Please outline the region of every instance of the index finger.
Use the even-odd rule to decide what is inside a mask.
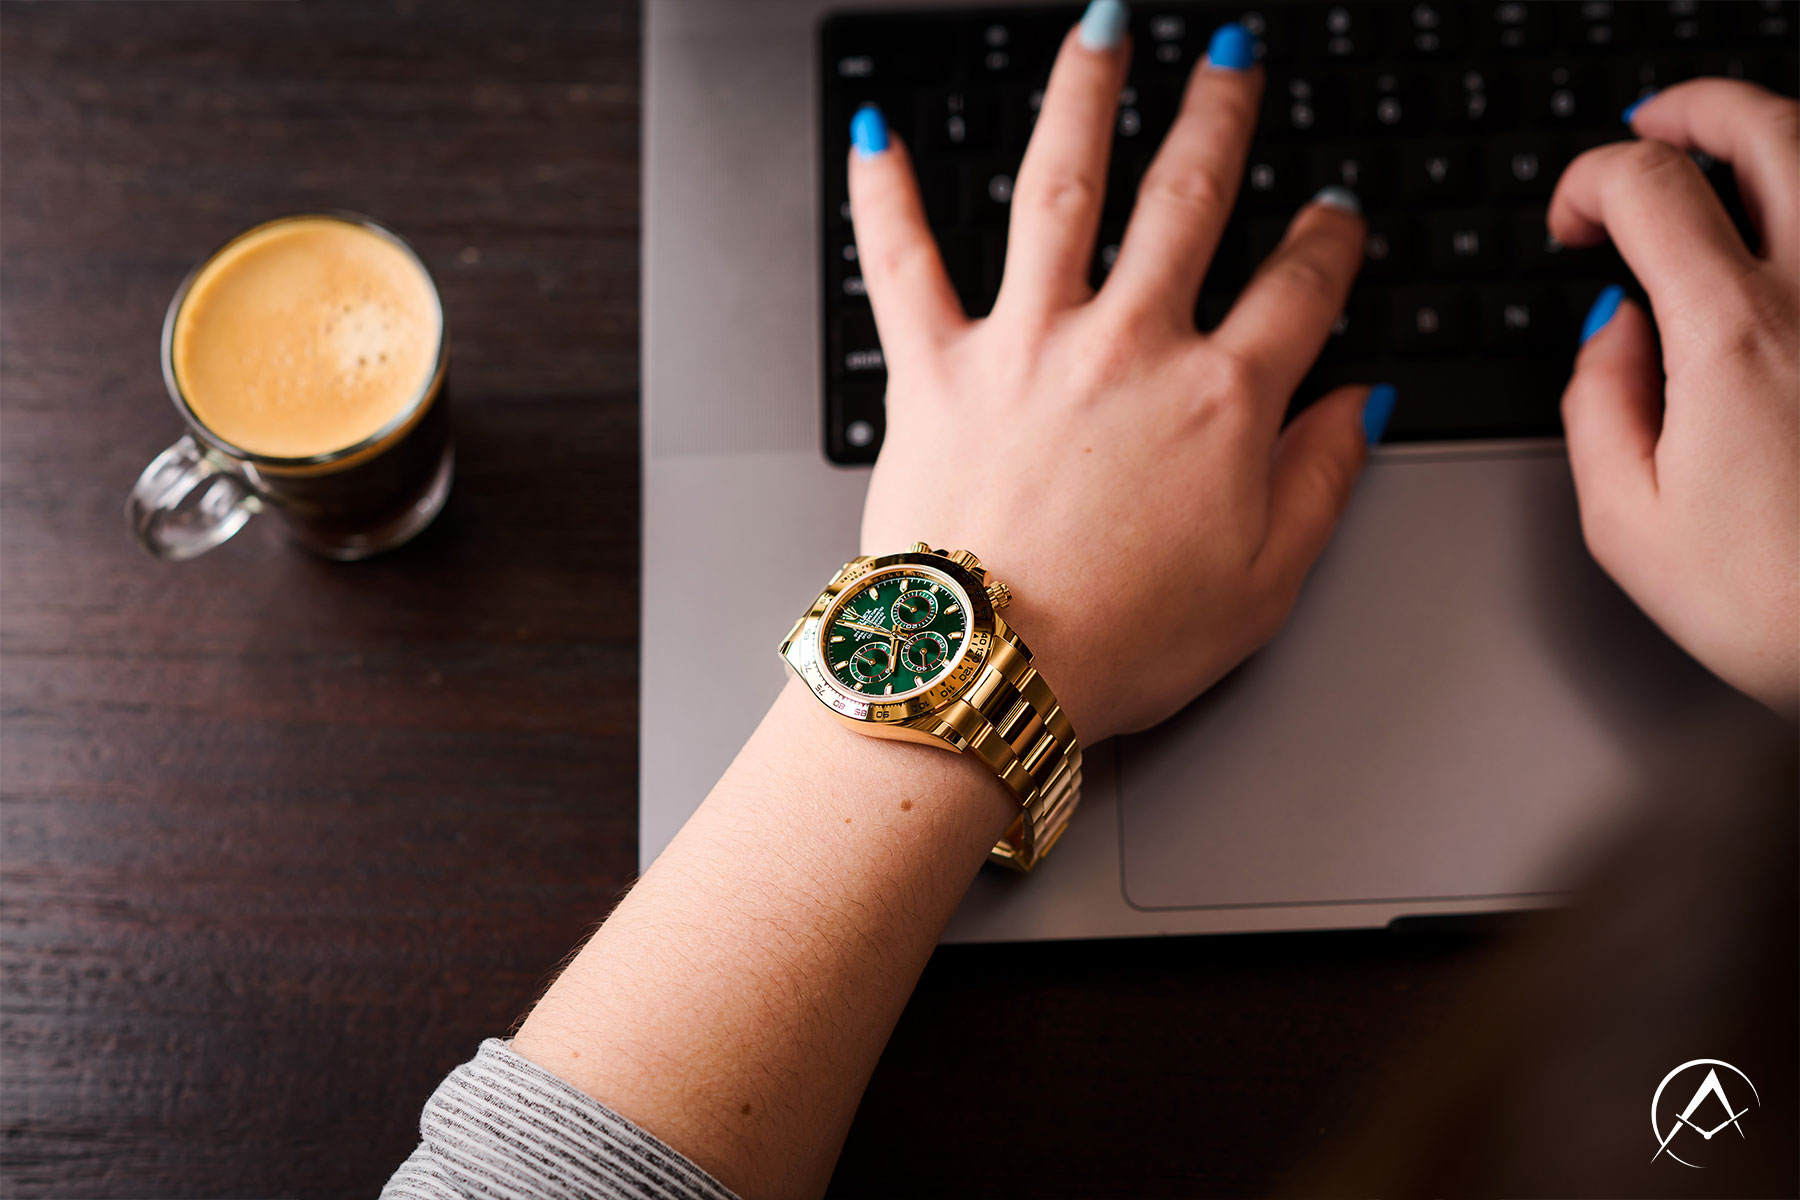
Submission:
[[[1591,245],[1609,237],[1657,307],[1697,305],[1758,268],[1712,188],[1688,155],[1663,142],[1641,141],[1606,145],[1580,155],[1559,180],[1548,213],[1549,232],[1567,246]]]

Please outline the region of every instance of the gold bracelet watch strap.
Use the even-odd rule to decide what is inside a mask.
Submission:
[[[1048,852],[1064,831],[1080,797],[1082,754],[1070,722],[1050,689],[1033,666],[1026,646],[1010,628],[1002,624],[988,661],[967,692],[941,716],[967,742],[967,750],[980,758],[1018,797],[1023,811],[989,854],[990,860],[1020,871],[1028,871]]]

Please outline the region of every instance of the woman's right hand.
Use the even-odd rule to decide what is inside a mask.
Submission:
[[[1585,247],[1610,237],[1649,296],[1657,323],[1611,288],[1591,311],[1562,409],[1585,539],[1598,562],[1671,637],[1727,682],[1785,715],[1800,712],[1800,104],[1745,83],[1702,79],[1675,87],[1639,104],[1629,116],[1640,141],[1605,146],[1580,156],[1561,178],[1549,211],[1549,231],[1564,244]],[[1747,248],[1688,152],[1694,149],[1731,163],[1761,246]]]

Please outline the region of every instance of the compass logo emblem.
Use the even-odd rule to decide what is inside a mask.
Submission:
[[[1681,1156],[1703,1157],[1706,1145],[1726,1129],[1734,1129],[1740,1138],[1746,1137],[1742,1120],[1756,1107],[1760,1107],[1760,1099],[1753,1084],[1741,1070],[1719,1059],[1693,1059],[1674,1068],[1661,1080],[1652,1099],[1652,1128],[1658,1145],[1651,1161],[1665,1156],[1684,1166],[1699,1168],[1702,1164]],[[1721,1077],[1720,1067],[1730,1074]],[[1733,1093],[1740,1103],[1733,1103]]]

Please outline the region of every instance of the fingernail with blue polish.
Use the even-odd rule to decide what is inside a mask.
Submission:
[[[1312,199],[1312,203],[1352,214],[1361,214],[1362,208],[1360,201],[1356,194],[1348,188],[1336,185],[1332,185],[1321,189]]]
[[[1079,42],[1088,50],[1106,51],[1118,48],[1123,38],[1128,20],[1127,5],[1120,0],[1091,0],[1079,23]]]
[[[1215,68],[1237,71],[1245,70],[1255,65],[1257,48],[1255,38],[1243,24],[1232,22],[1219,27],[1213,34],[1208,47],[1206,58],[1209,65]]]
[[[1611,321],[1616,313],[1625,295],[1623,287],[1616,285],[1611,285],[1602,290],[1589,310],[1584,320],[1580,336],[1580,343],[1584,345]]]
[[[1372,388],[1365,402],[1363,414],[1363,425],[1367,444],[1372,446],[1380,442],[1393,412],[1397,398],[1396,388],[1389,384],[1378,384]]]
[[[1652,89],[1641,96],[1627,107],[1621,115],[1622,122],[1629,127],[1632,123],[1634,118],[1640,109],[1657,95],[1657,91]]]
[[[851,122],[851,136],[854,147],[860,157],[874,157],[886,151],[889,144],[887,124],[881,110],[873,104],[865,104],[855,113]]]

